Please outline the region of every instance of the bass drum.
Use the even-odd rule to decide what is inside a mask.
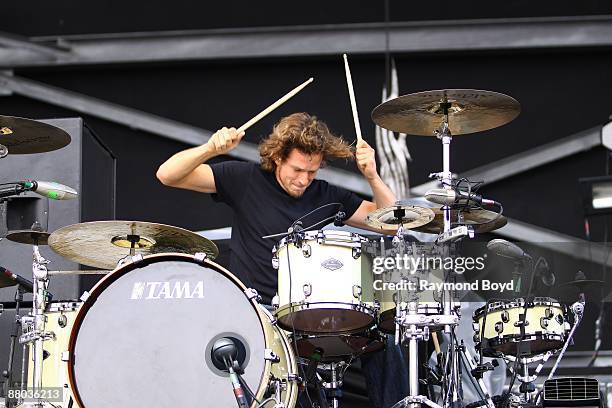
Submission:
[[[68,369],[70,385],[78,405],[84,408],[189,407],[204,406],[227,407],[236,405],[232,385],[228,375],[212,355],[213,343],[222,338],[228,338],[237,345],[239,362],[244,370],[243,379],[256,396],[251,407],[274,407],[272,390],[280,390],[280,401],[290,408],[295,406],[297,395],[297,363],[286,336],[276,327],[255,300],[249,298],[247,289],[233,274],[218,265],[201,257],[182,254],[158,254],[145,257],[134,257],[132,262],[121,266],[103,279],[83,298],[84,302],[75,319],[69,342]]]

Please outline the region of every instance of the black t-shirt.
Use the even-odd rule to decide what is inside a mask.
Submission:
[[[277,272],[272,266],[272,249],[283,237],[263,239],[263,236],[286,232],[295,220],[323,205],[331,203],[341,203],[347,220],[353,215],[363,200],[354,193],[320,180],[314,180],[301,197],[295,198],[286,193],[277,181],[274,173],[264,171],[258,164],[250,162],[228,161],[210,165],[214,175],[217,193],[213,195],[213,199],[228,204],[234,211],[234,218],[232,224],[230,271],[240,278],[246,286],[256,289],[262,297],[264,302],[269,303],[277,290]],[[338,206],[328,206],[301,220],[304,228],[316,223],[338,212]]]

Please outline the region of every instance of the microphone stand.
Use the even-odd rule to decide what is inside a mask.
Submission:
[[[6,379],[4,386],[4,395],[8,396],[8,390],[13,386],[13,369],[16,341],[21,323],[20,312],[20,306],[23,299],[24,290],[21,285],[17,285],[17,289],[15,293],[15,319],[13,328],[13,332],[10,337],[10,345],[8,359],[7,370],[2,374]],[[8,402],[6,407],[8,408]]]

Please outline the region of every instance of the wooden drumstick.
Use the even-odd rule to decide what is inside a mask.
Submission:
[[[441,350],[439,340],[436,332],[432,332],[431,335],[436,353],[436,354],[440,354],[441,352]]]
[[[314,80],[312,77],[289,92],[281,98],[262,111],[254,117],[237,129],[238,134],[239,133],[246,130],[271,112],[277,108],[295,95]]]
[[[357,110],[356,102],[353,87],[352,79],[347,57],[347,55],[343,54],[347,85],[351,104],[352,112],[357,139],[359,141],[363,140],[362,138],[360,126]]]

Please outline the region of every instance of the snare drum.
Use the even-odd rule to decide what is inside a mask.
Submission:
[[[98,282],[88,295],[76,317],[70,338],[68,372],[71,387],[79,406],[89,408],[107,408],[160,407],[165,408],[207,406],[228,407],[236,405],[232,384],[226,371],[214,360],[213,343],[222,338],[230,339],[238,348],[236,359],[244,371],[243,378],[257,398],[250,407],[258,407],[265,400],[264,408],[275,407],[275,401],[268,399],[272,390],[280,390],[279,402],[290,408],[294,407],[297,399],[297,363],[285,334],[275,326],[243,284],[227,270],[202,257],[183,254],[158,254],[144,257],[135,257]]]
[[[278,292],[276,316],[280,326],[287,330],[310,334],[327,333],[344,333],[360,331],[373,325],[375,316],[370,259],[362,252],[362,246],[368,239],[356,234],[344,231],[324,230],[301,233],[296,239],[283,239],[274,251],[273,263],[278,269]]]
[[[483,355],[490,357],[500,357],[504,355],[516,355],[518,342],[522,341],[525,347],[521,347],[521,355],[528,357],[537,355],[562,348],[571,326],[567,320],[567,309],[554,299],[546,297],[537,297],[528,304],[526,318],[523,319],[526,301],[522,298],[491,302],[475,311],[473,317],[475,333],[474,338],[477,350],[484,346]],[[525,320],[525,333],[521,336],[521,323]]]

